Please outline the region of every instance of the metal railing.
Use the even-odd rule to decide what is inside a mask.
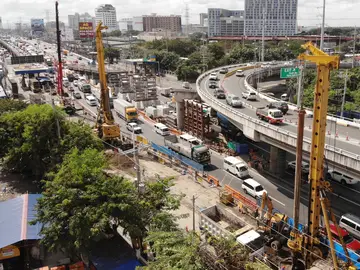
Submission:
[[[215,105],[219,108],[215,108],[219,111],[224,111],[232,113],[234,116],[242,118],[252,122],[257,125],[266,127],[268,129],[285,135],[294,139],[297,139],[297,134],[290,132],[276,126],[269,124],[238,111],[227,105],[222,103],[211,95],[205,90],[201,89],[201,83],[206,77],[210,75],[211,72],[217,72],[222,68],[215,68],[204,73],[199,76],[196,82],[197,91],[201,98],[207,103],[213,106]],[[330,152],[334,155],[338,153],[351,159],[358,161],[360,160],[360,155],[350,152],[344,150],[327,144],[325,144],[325,149]],[[232,65],[226,67],[228,68],[239,68],[245,65]],[[308,138],[304,138],[304,143],[306,143],[310,146],[312,141]],[[309,148],[307,151],[311,150]]]

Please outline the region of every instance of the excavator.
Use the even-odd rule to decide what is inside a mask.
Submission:
[[[332,191],[329,182],[325,181],[323,173],[324,155],[328,102],[328,98],[330,79],[330,70],[339,68],[339,56],[333,55],[329,55],[319,49],[310,42],[301,46],[308,52],[299,55],[298,59],[304,61],[309,61],[316,64],[317,78],[314,94],[313,122],[312,127],[312,140],[310,156],[310,168],[309,179],[310,189],[309,202],[308,225],[305,231],[300,232],[297,225],[299,221],[295,220],[295,225],[292,229],[287,245],[292,250],[292,261],[290,266],[285,264],[279,266],[282,269],[310,269],[317,259],[325,258],[329,250],[327,246],[323,244],[323,239],[320,226],[321,213],[324,220],[327,237],[329,243],[331,256],[334,269],[336,270],[345,268],[339,268],[339,263],[336,256],[332,234],[330,229],[329,212],[331,221],[336,225],[339,237],[341,234],[334,215],[331,210],[330,202],[326,194]],[[346,263],[345,269],[352,270],[356,270],[351,261],[343,239],[339,239],[348,259]],[[295,205],[299,198],[294,198]],[[294,193],[296,195],[296,189]]]
[[[110,145],[118,147],[122,150],[128,150],[133,148],[133,144],[125,141],[121,138],[120,127],[117,123],[115,123],[113,115],[110,108],[109,89],[107,85],[104,56],[104,52],[102,35],[101,31],[108,28],[107,26],[103,26],[100,21],[96,28],[96,43],[97,53],[98,69],[100,84],[101,93],[100,94],[100,104],[97,116],[96,127],[97,132],[98,136]]]

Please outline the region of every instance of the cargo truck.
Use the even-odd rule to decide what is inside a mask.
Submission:
[[[116,113],[119,117],[123,119],[127,122],[137,122],[138,118],[138,115],[137,110],[134,105],[122,99],[118,98],[118,99],[113,100],[113,103],[114,109]]]
[[[85,82],[86,81],[81,81],[81,79],[79,83],[78,81],[78,87],[81,92],[86,93],[91,93],[91,85]]]
[[[169,135],[164,138],[164,142],[167,147],[176,152],[200,164],[205,165],[211,163],[211,158],[209,148],[201,143],[202,142],[198,140],[190,135],[183,134],[179,136],[173,135]],[[192,137],[193,138],[189,138],[189,136]]]
[[[276,109],[271,109],[263,107],[261,108],[257,108],[256,113],[259,119],[266,121],[272,124],[279,124],[283,122],[283,114],[280,110]]]

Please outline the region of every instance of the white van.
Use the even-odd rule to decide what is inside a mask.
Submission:
[[[267,192],[263,187],[263,186],[253,179],[251,178],[243,181],[242,188],[244,190],[245,194],[248,194],[256,198],[261,198],[264,192],[267,193]]]
[[[68,78],[63,78],[62,83],[63,81],[63,86],[66,87],[68,87],[70,84]]]
[[[248,168],[247,164],[241,160],[232,156],[229,156],[224,158],[224,162],[223,167],[224,170],[233,174],[241,178],[245,177],[249,175]]]
[[[91,95],[87,95],[86,98],[85,97],[87,103],[91,106],[95,106],[97,105],[97,101],[95,97]]]
[[[191,135],[186,133],[183,134],[179,136],[179,140],[184,144],[188,143],[192,145],[192,146],[201,145],[202,143],[202,141]]]
[[[170,135],[170,131],[168,127],[165,125],[161,123],[158,123],[154,125],[154,128],[155,132],[163,136],[165,136]]]
[[[348,213],[343,215],[342,215],[339,222],[339,226],[344,229],[346,229],[349,233],[355,237],[355,238],[360,239],[360,218],[354,215]]]

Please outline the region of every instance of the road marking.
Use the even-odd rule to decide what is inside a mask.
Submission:
[[[334,196],[338,196],[337,197],[346,201],[360,207],[360,204],[346,198],[336,193],[333,193]]]
[[[285,206],[285,204],[271,196],[268,197],[272,198],[270,199],[276,201],[277,202],[283,206]]]

